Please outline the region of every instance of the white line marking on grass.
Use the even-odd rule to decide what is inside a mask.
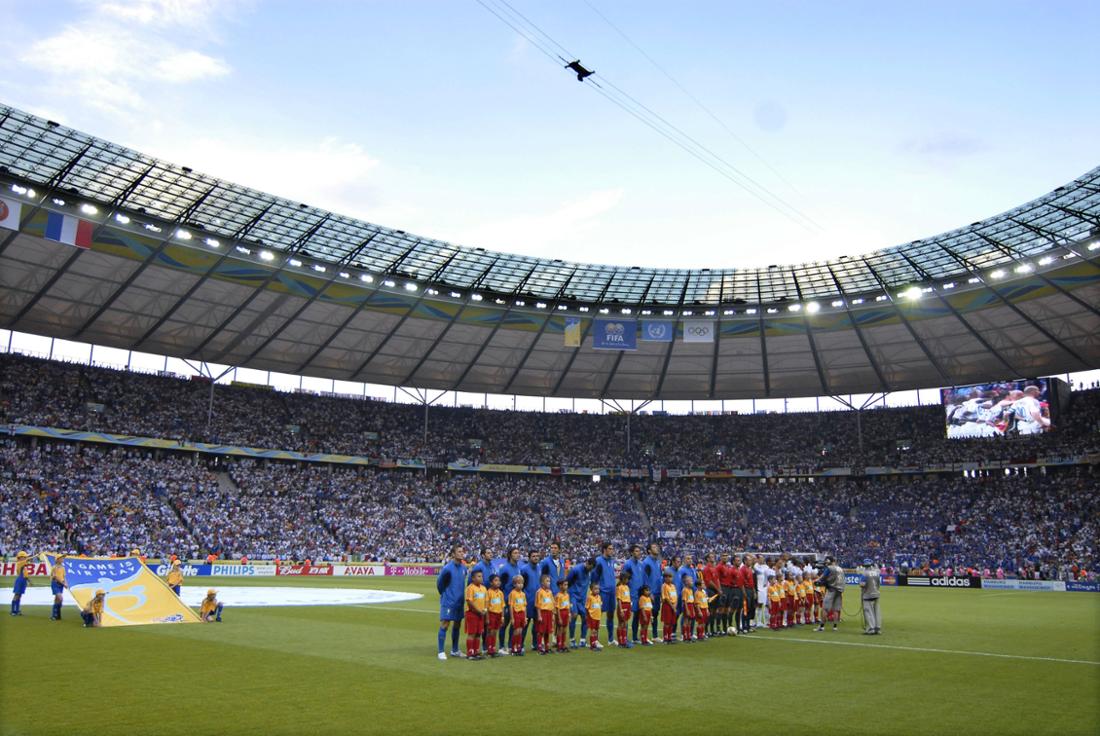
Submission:
[[[398,611],[407,612],[430,613],[438,613],[430,609],[422,609],[394,606],[387,604],[352,604],[346,607],[355,607],[366,608],[381,611]]]
[[[1056,658],[963,650],[955,650],[935,648],[912,647],[899,645],[877,644],[866,642],[852,642],[823,639],[812,639],[763,636],[765,637],[744,637],[749,640],[760,640],[810,643],[872,648],[888,649],[926,653],[939,653],[1004,658],[1022,660],[1080,664],[1100,666],[1100,661]]]

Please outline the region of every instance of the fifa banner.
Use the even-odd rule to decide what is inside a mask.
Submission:
[[[67,557],[64,561],[67,587],[82,610],[94,597],[98,588],[106,592],[103,606],[102,625],[106,627],[166,623],[200,623],[199,616],[176,596],[166,583],[136,557],[117,558]],[[47,554],[48,561],[53,564],[55,557]]]
[[[979,577],[957,576],[914,576],[898,575],[898,585],[909,587],[940,588],[969,589],[978,589],[983,587],[983,580]]]
[[[637,349],[637,324],[635,320],[621,319],[594,319],[592,332],[594,349],[615,350],[627,350],[632,351]]]

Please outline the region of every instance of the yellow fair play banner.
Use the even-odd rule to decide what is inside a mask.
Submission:
[[[99,588],[105,591],[102,619],[103,627],[166,623],[200,623],[200,617],[181,601],[162,579],[157,576],[137,557],[111,558],[81,557],[65,557],[63,561],[66,583],[70,592],[82,609],[92,600]],[[45,555],[52,566],[56,559],[54,555]]]

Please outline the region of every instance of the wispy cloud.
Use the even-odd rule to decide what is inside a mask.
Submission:
[[[565,258],[576,258],[580,255],[569,251],[570,241],[576,242],[577,238],[596,226],[601,217],[618,206],[626,194],[622,188],[591,191],[583,196],[562,203],[548,211],[520,214],[484,223],[454,234],[454,241],[508,251],[520,250],[526,253],[537,252],[560,255]],[[589,252],[587,260],[593,260]]]
[[[156,139],[140,144],[143,150],[165,159],[234,182],[344,214],[377,219],[373,209],[380,201],[374,178],[379,161],[361,146],[334,137],[296,142],[258,136],[234,138],[211,138],[183,139],[176,136],[153,135]]]
[[[103,112],[122,115],[145,108],[145,86],[152,84],[182,84],[226,76],[232,70],[226,61],[196,48],[205,38],[194,29],[202,27],[231,3],[217,4],[203,0],[138,0],[132,3],[88,3],[86,14],[63,26],[56,34],[32,42],[19,53],[18,60],[22,65],[46,76],[46,83],[77,97],[80,102]]]
[[[924,158],[945,159],[953,159],[965,157],[980,153],[988,149],[988,144],[984,141],[972,136],[951,132],[938,132],[921,137],[908,139],[901,144],[900,148],[902,152]]]

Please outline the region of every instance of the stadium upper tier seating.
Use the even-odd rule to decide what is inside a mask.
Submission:
[[[861,411],[858,430],[856,412],[709,416],[635,415],[631,421],[629,450],[626,445],[626,423],[623,415],[557,414],[440,407],[430,409],[428,436],[424,436],[424,410],[419,406],[349,398],[339,398],[238,386],[217,386],[211,415],[210,386],[201,382],[3,354],[0,358],[0,422],[81,429],[289,450],[353,454],[384,458],[444,462],[463,459],[494,463],[629,467],[726,467],[807,468],[854,465],[918,465],[998,459],[1020,461],[1044,455],[1100,450],[1100,391],[1076,392],[1072,407],[1054,434],[1006,441],[944,439],[943,411],[936,406]]]

